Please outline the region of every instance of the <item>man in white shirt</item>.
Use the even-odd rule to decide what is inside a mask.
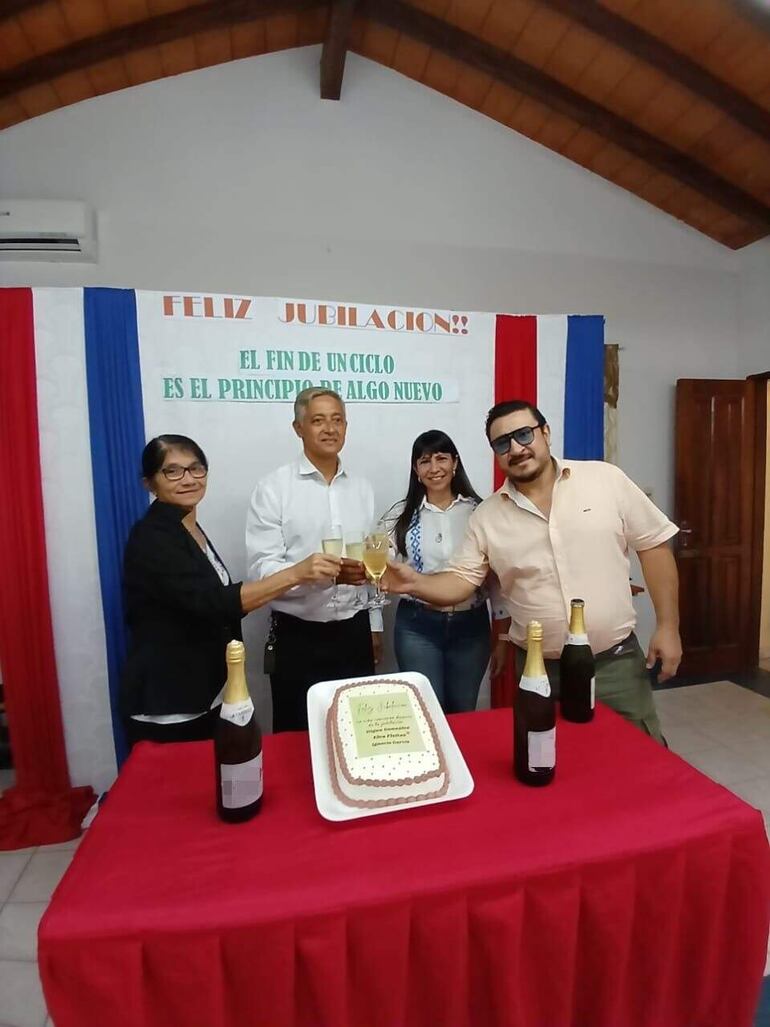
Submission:
[[[344,401],[333,391],[317,388],[305,389],[294,403],[294,430],[303,443],[303,454],[296,460],[277,469],[258,483],[251,498],[246,527],[248,578],[260,579],[319,551],[332,525],[341,525],[343,537],[362,536],[372,530],[375,519],[373,489],[367,480],[347,473],[339,457],[345,442],[347,426]],[[371,675],[382,648],[382,611],[362,609],[360,586],[366,582],[362,563],[345,559],[333,599],[333,582],[296,586],[272,603],[271,651],[274,664],[270,669],[274,731],[307,730],[306,694],[311,685],[319,681]]]

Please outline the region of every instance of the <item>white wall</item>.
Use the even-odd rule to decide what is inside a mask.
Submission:
[[[746,374],[759,373],[770,370],[770,239],[765,239],[740,251],[740,322],[741,362]]]
[[[99,211],[100,257],[98,265],[0,263],[0,284],[99,285],[292,295],[521,313],[601,312],[607,314],[607,341],[621,344],[619,463],[671,511],[673,386],[676,378],[743,375],[736,339],[741,258],[612,185],[475,112],[364,59],[348,57],[342,103],[318,99],[318,47],[245,60],[116,93],[53,112],[0,133],[0,189],[7,198],[84,198]],[[641,635],[649,631],[649,608],[641,602]]]

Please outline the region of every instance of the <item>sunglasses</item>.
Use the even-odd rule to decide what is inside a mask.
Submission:
[[[504,455],[509,452],[511,445],[511,440],[515,441],[519,446],[526,446],[531,444],[534,439],[534,434],[537,429],[542,429],[543,425],[536,425],[534,426],[524,426],[490,440],[490,444],[494,452],[498,455]]]

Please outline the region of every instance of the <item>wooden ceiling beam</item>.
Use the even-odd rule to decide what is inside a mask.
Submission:
[[[765,230],[770,230],[770,207],[692,158],[531,65],[461,29],[399,0],[361,0],[363,14],[431,47],[447,56],[484,73],[586,127],[662,172],[690,187],[725,210]]]
[[[595,0],[538,0],[542,4],[564,15],[603,39],[651,65],[701,98],[709,102],[759,136],[770,139],[770,112],[754,102],[681,52],[673,48],[657,37],[615,13]]]
[[[340,100],[341,90],[350,33],[357,0],[333,0],[322,51],[320,67],[320,90],[322,99]]]
[[[47,0],[4,0],[0,5],[0,22],[11,18],[24,11],[29,8],[39,6]]]
[[[211,29],[260,19],[275,14],[309,9],[323,5],[324,0],[209,0],[207,2],[130,24],[41,55],[0,72],[0,97],[7,96],[70,72],[83,69],[103,61],[151,46],[168,42]]]

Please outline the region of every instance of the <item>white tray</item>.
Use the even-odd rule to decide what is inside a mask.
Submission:
[[[422,674],[411,672],[396,673],[356,679],[319,682],[310,688],[307,697],[310,749],[316,802],[320,814],[328,820],[343,821],[436,804],[467,797],[474,789],[473,779],[428,679]],[[360,808],[347,806],[337,798],[332,790],[326,740],[326,716],[337,688],[352,681],[362,682],[391,680],[395,678],[404,680],[416,687],[433,719],[440,744],[443,749],[450,778],[447,792],[442,796],[377,808]]]

